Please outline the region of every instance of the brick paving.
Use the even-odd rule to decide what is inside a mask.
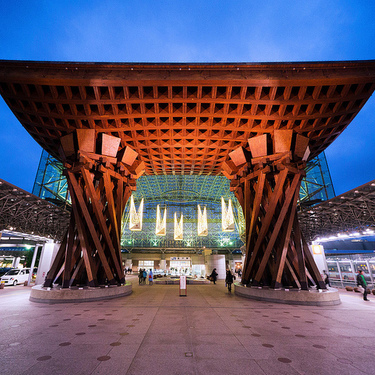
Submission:
[[[0,291],[0,375],[88,374],[124,374],[151,375],[220,374],[374,374],[375,322],[375,297],[369,302],[364,302],[359,294],[352,292],[340,291],[342,305],[327,307],[312,307],[280,304],[247,300],[228,293],[222,280],[215,285],[188,285],[187,297],[180,297],[178,285],[138,285],[137,276],[130,276],[133,286],[133,295],[113,300],[68,304],[41,304],[28,301],[30,289],[22,286],[8,287]]]

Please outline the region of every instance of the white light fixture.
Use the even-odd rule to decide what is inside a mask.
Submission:
[[[183,240],[183,215],[182,213],[179,222],[177,218],[177,214],[175,211],[174,216],[174,240]]]
[[[140,231],[142,230],[142,226],[143,212],[144,199],[142,198],[138,211],[136,209],[134,201],[133,195],[131,196],[130,207],[130,212],[129,229],[132,231]]]
[[[221,197],[222,209],[222,231],[226,232],[230,232],[234,231],[234,218],[231,199],[229,197],[228,207],[227,207],[225,202],[224,197]]]
[[[351,238],[367,236],[371,236],[375,234],[374,230],[368,228],[361,233],[360,232],[344,233],[338,233],[336,236],[334,235],[327,237],[320,237],[313,241],[315,243],[332,241],[337,240],[342,240],[346,238]]]
[[[207,236],[208,234],[207,211],[207,209],[205,205],[203,208],[203,213],[200,206],[198,203],[198,227],[197,225],[198,236]]]
[[[167,215],[166,214],[166,206],[164,209],[164,213],[163,218],[161,218],[160,205],[157,205],[157,210],[156,225],[155,234],[159,236],[165,236],[166,234],[166,219]]]
[[[349,236],[353,237],[357,237],[361,235],[360,234],[359,232],[352,232],[354,233],[350,233]]]

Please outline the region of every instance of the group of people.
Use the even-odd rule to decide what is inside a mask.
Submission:
[[[236,278],[231,271],[232,270],[227,269],[226,273],[225,284],[228,289],[229,293],[231,293],[232,284]],[[215,267],[209,277],[210,281],[212,281],[215,285],[217,280],[218,272],[217,274],[216,269]]]
[[[147,280],[149,285],[153,285],[153,272],[151,268],[148,273],[145,269],[140,268],[138,273],[139,283],[139,285],[144,284],[146,284],[146,280]]]
[[[369,301],[369,299],[367,297],[368,294],[367,289],[367,283],[364,276],[363,270],[358,270],[358,273],[356,279],[357,287],[359,287],[363,289],[363,291],[362,292],[364,301]],[[327,286],[331,287],[330,279],[328,274],[325,270],[323,271],[324,275],[324,281],[326,285]]]

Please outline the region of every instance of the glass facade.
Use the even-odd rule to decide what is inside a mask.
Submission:
[[[133,193],[137,210],[142,198],[144,199],[143,222],[142,232],[129,231],[129,216],[130,206],[129,201],[125,208],[122,225],[122,239],[121,243],[124,251],[135,249],[181,249],[194,251],[206,248],[221,250],[238,250],[244,243],[244,219],[241,207],[229,188],[229,180],[223,176],[169,175],[160,175],[156,176],[141,176],[137,182],[137,190]],[[33,189],[34,194],[61,206],[70,206],[70,199],[62,164],[43,151]],[[307,207],[334,197],[334,191],[325,155],[324,152],[309,162],[306,170],[307,175],[302,182],[300,192],[300,205]],[[221,226],[221,197],[224,197],[226,202],[231,198],[235,219],[235,230],[231,232],[223,232]],[[198,204],[207,208],[208,235],[200,237],[197,233]],[[159,203],[162,213],[167,208],[166,236],[157,236],[155,232],[156,220],[156,208]],[[176,211],[179,218],[183,213],[183,240],[174,240],[174,215]]]
[[[144,199],[143,226],[141,233],[129,230],[129,203],[126,207],[123,218],[122,245],[123,249],[144,248],[152,250],[151,248],[203,250],[204,247],[212,249],[230,249],[234,250],[240,248],[243,244],[240,237],[242,220],[241,222],[242,211],[238,204],[234,204],[235,228],[234,232],[223,232],[221,225],[221,197],[225,197],[226,203],[230,197],[233,203],[238,202],[229,189],[229,181],[226,177],[220,176],[144,176],[140,177],[137,183],[137,190],[133,193],[137,209],[142,198]],[[156,208],[159,203],[162,213],[167,208],[166,236],[159,236],[155,234],[156,222]],[[198,216],[198,203],[201,207],[206,206],[207,212],[208,236],[197,236]],[[183,213],[183,240],[174,240],[174,215],[176,211],[178,219]]]
[[[307,163],[306,172],[306,177],[302,181],[300,191],[300,206],[312,206],[321,202],[335,197],[335,194],[326,158],[325,154],[323,151],[322,153]]]
[[[62,163],[58,161],[43,150],[38,168],[37,173],[32,192],[33,194],[49,201],[59,206],[65,207],[70,206],[70,196],[69,196],[67,180],[63,174],[63,167]]]

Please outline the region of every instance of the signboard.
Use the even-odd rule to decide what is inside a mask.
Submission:
[[[32,249],[35,247],[9,247],[3,246],[5,247],[0,247],[0,252],[3,251],[27,251]]]
[[[186,276],[184,275],[182,276],[180,276],[179,292],[179,296],[187,296],[187,289]]]
[[[319,255],[323,253],[323,246],[319,245],[312,245],[313,254],[315,255]]]

